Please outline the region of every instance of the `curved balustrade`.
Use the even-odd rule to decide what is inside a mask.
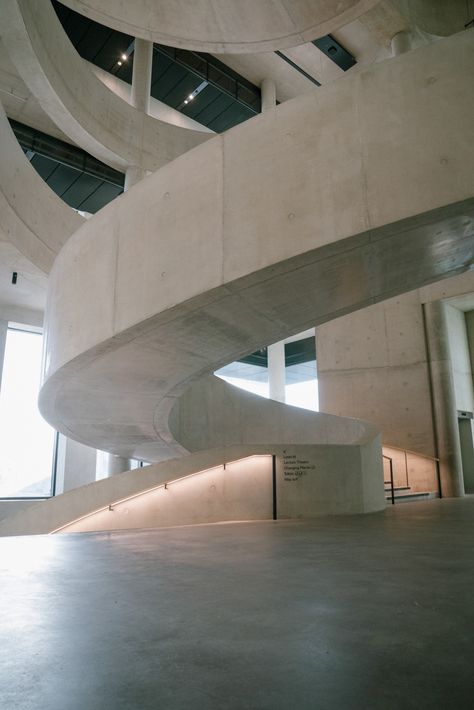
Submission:
[[[136,0],[126,3],[118,3],[113,0],[65,0],[64,4],[100,23],[136,37],[140,37],[167,45],[214,53],[231,52],[255,52],[277,50],[303,43],[329,33],[355,19],[372,7],[377,4],[378,0],[343,0],[336,3],[332,0],[240,0],[161,0]]]
[[[468,156],[474,143],[473,98],[469,88],[474,47],[467,33],[444,41],[444,50],[432,45],[373,67],[289,102],[211,140],[160,169],[88,221],[60,252],[51,276],[46,333],[45,381],[40,400],[43,414],[69,436],[122,455],[156,461],[183,452],[169,428],[169,415],[175,404],[192,383],[222,365],[288,335],[363,306],[470,268],[473,262],[473,168]],[[440,120],[439,112],[450,105],[450,96],[459,108],[449,122]]]
[[[43,271],[48,273],[57,253],[67,240],[85,220],[65,204],[46,184],[26,158],[13,132],[3,109],[0,103],[0,143],[2,153],[0,163],[0,229],[22,254]]]
[[[380,446],[376,431],[363,422],[305,412],[240,392],[208,375],[230,361],[301,330],[394,295],[474,267],[473,121],[474,99],[470,86],[474,60],[472,33],[465,33],[362,70],[277,107],[199,146],[166,165],[99,212],[68,240],[56,259],[50,278],[46,326],[45,379],[39,402],[45,417],[69,437],[117,454],[157,462],[176,457],[189,462],[188,451],[219,450],[237,444],[247,448],[245,454],[285,452],[285,448],[313,446],[328,456],[319,460],[322,486],[312,501],[316,510],[324,499],[332,512],[348,498],[357,502],[345,511],[377,510],[383,506]],[[109,494],[115,484],[102,484]],[[350,476],[337,482],[340,471]]]

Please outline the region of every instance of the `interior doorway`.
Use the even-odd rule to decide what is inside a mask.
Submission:
[[[465,493],[470,494],[474,494],[474,455],[473,432],[473,412],[458,412],[458,420],[460,443]]]

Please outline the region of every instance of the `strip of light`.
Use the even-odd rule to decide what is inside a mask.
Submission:
[[[269,458],[272,454],[254,454],[254,455],[231,461],[206,469],[201,470],[160,484],[105,505],[91,512],[77,518],[63,525],[56,528],[49,533],[51,535],[61,531],[101,512],[111,510],[116,506],[148,494],[161,488],[167,490],[171,485],[212,471],[225,470],[227,466],[256,458]]]

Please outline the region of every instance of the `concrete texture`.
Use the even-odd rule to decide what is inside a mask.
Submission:
[[[0,673],[3,707],[18,710],[110,710],[243,710],[315,710],[433,710],[448,707],[464,710],[472,709],[474,642],[471,630],[474,622],[472,541],[474,533],[474,498],[406,504],[376,515],[333,518],[309,522],[270,522],[191,527],[127,533],[0,539],[3,619],[0,634]]]
[[[163,0],[158,3],[151,0],[136,0],[132,3],[118,5],[112,0],[66,0],[64,4],[96,21],[136,37],[142,37],[162,44],[208,52],[247,52],[270,51],[301,44],[326,34],[353,20],[376,4],[377,0],[343,0],[335,4],[332,0],[261,0],[256,3],[252,0],[240,0],[239,4],[230,0],[195,0],[192,4],[185,0]]]
[[[0,163],[0,231],[18,250],[43,272],[49,272],[55,256],[70,235],[80,227],[84,220],[61,200],[46,184],[26,158],[10,126],[7,118],[0,103],[0,141],[2,152],[2,159]],[[41,301],[37,306],[42,307]]]
[[[377,65],[277,107],[201,145],[155,172],[87,222],[58,255],[50,281],[46,335],[45,381],[40,398],[43,415],[71,437],[121,455],[155,461],[179,452],[167,424],[170,410],[192,382],[226,363],[312,325],[469,268],[473,260],[472,205],[473,163],[467,159],[473,149],[472,98],[469,81],[474,56],[471,30]],[[442,122],[438,113],[452,103],[458,110]]]
[[[50,3],[42,3],[40,13],[36,0],[7,0],[2,7],[2,21],[0,37],[20,75],[41,106],[59,128],[75,143],[99,159],[117,169],[140,165],[145,170],[154,170],[207,139],[208,133],[184,128],[156,119],[139,111],[106,87],[73,48]]]
[[[38,501],[19,501],[13,499],[9,500],[0,500],[0,521],[2,521],[6,518],[13,516],[25,510],[36,503]]]
[[[428,361],[424,333],[422,308],[418,291],[414,291],[369,307],[317,327],[316,332],[319,410],[340,416],[358,416],[376,422],[383,434],[383,443],[409,449],[431,456],[436,456],[431,407]]]
[[[457,410],[473,412],[474,394],[465,313],[451,305],[443,305],[443,319],[430,320],[431,305],[449,297],[447,303],[462,304],[474,288],[474,274],[470,272],[366,308],[320,326],[316,330],[318,365],[319,402],[321,410],[339,416],[358,416],[373,422],[380,428],[384,445],[406,448],[441,460],[443,471],[454,471],[448,452],[454,449],[458,451],[456,461],[460,458],[457,424]],[[423,461],[413,466],[416,479],[421,490],[435,490],[431,463],[425,473]],[[440,336],[444,345],[441,358],[437,353]],[[423,488],[423,482],[430,482],[429,487]],[[443,493],[448,492],[450,483]]]
[[[278,517],[298,518],[332,514],[373,512],[383,509],[385,505],[380,440],[376,430],[360,421],[333,417],[294,410],[271,401],[266,415],[274,431],[276,444],[270,443],[269,428],[260,428],[252,438],[243,430],[239,435],[247,444],[225,446],[225,441],[209,426],[210,449],[203,450],[203,441],[188,447],[200,449],[186,456],[122,473],[79,487],[40,503],[0,523],[0,535],[21,535],[49,533],[84,518],[84,522],[74,526],[78,531],[89,530],[118,529],[266,518],[272,515],[271,498],[268,488],[270,472],[269,455],[276,455],[276,489]],[[226,421],[227,437],[231,442],[238,437]],[[250,416],[259,410],[258,397],[253,396],[257,406],[247,408]],[[282,419],[275,415],[275,406],[283,413],[290,409]],[[263,444],[255,443],[260,436],[269,443]],[[223,468],[223,464],[231,464],[229,470]],[[298,443],[312,441],[313,445]],[[284,423],[290,422],[287,432]],[[231,395],[231,402],[239,398]],[[169,490],[162,487],[170,483]]]

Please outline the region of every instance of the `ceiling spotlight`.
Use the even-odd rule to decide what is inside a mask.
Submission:
[[[194,98],[193,94],[190,94],[188,97],[188,101],[190,101]]]
[[[122,66],[122,62],[120,60],[117,62],[118,66]]]
[[[188,104],[188,100],[186,99],[184,102],[184,104]]]
[[[124,61],[126,61],[128,58],[126,54],[122,54],[121,59]]]

